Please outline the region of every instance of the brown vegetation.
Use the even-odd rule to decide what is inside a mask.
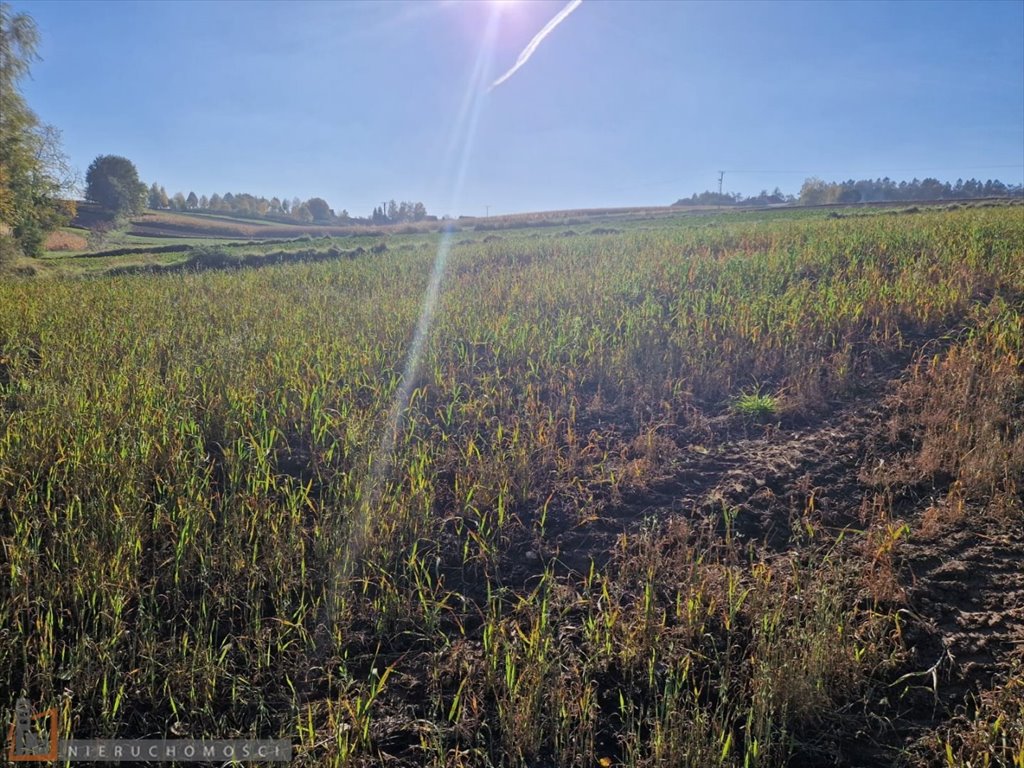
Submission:
[[[44,246],[45,250],[50,251],[78,251],[85,250],[88,246],[88,241],[85,237],[62,230],[58,230],[48,234]]]
[[[1015,661],[1024,622],[1024,535],[1020,501],[1022,225],[1014,209],[849,218],[781,218],[558,238],[565,226],[453,248],[428,335],[413,341],[435,257],[429,248],[228,273],[232,254],[207,250],[203,273],[0,284],[3,371],[0,386],[0,568],[11,576],[0,591],[0,683],[42,702],[64,702],[62,728],[82,738],[187,728],[197,732],[278,735],[295,741],[298,765],[378,766],[721,766],[1011,764],[1021,750]]]

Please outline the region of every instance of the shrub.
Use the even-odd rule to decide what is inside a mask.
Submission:
[[[186,263],[189,267],[205,269],[211,269],[222,268],[237,264],[237,259],[233,258],[225,248],[217,246],[200,246],[193,249],[192,254]]]

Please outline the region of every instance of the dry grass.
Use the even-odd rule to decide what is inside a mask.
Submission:
[[[1021,660],[1005,681],[992,689],[984,692],[977,699],[971,713],[960,715],[923,743],[916,755],[921,765],[944,765],[953,768],[1024,768],[1024,660]]]
[[[50,251],[81,251],[88,248],[88,242],[86,238],[80,235],[61,230],[57,230],[48,234],[45,241],[44,246],[45,250]]]
[[[267,221],[256,221],[211,215],[193,215],[160,211],[147,213],[133,220],[129,234],[154,237],[185,237],[239,239],[263,239],[292,238],[308,235],[314,237],[328,237],[374,235],[390,230],[403,233],[436,232],[440,224],[436,222],[423,222],[386,227],[358,225],[328,226],[309,224],[284,224]]]
[[[843,731],[863,725],[874,684],[902,650],[895,615],[863,592],[863,554],[840,547],[828,532],[807,533],[800,549],[771,553],[740,542],[729,509],[713,520],[634,527],[611,555],[594,550],[594,567],[569,573],[547,528],[586,531],[602,513],[644,514],[614,506],[664,471],[681,440],[733,406],[754,381],[808,416],[859,389],[914,340],[965,322],[977,325],[977,355],[966,349],[953,368],[922,361],[917,375],[979,398],[1012,399],[1013,304],[1024,288],[1020,267],[1024,222],[1012,212],[994,209],[841,220],[777,220],[575,237],[505,237],[453,250],[420,363],[404,391],[401,382],[435,255],[431,249],[254,270],[0,283],[0,688],[62,708],[62,733],[81,738],[165,733],[178,722],[194,733],[294,738],[299,765],[560,766],[776,766],[832,760]],[[977,493],[1003,488],[1018,457],[1018,433],[975,427],[963,411],[964,443],[925,450],[916,471],[952,471]],[[882,573],[901,535],[887,528],[860,539]],[[931,408],[924,390],[906,395],[908,414]],[[921,424],[917,446],[938,440],[941,425]],[[965,384],[964,364],[986,379]],[[995,437],[994,454],[975,457]]]
[[[911,486],[948,484],[950,495],[926,514],[927,526],[955,521],[972,502],[986,507],[991,514],[1019,514],[1024,472],[1024,321],[1021,306],[996,295],[990,302],[978,306],[968,323],[969,329],[945,351],[921,354],[895,400],[896,407],[891,424],[893,442],[911,445],[900,462],[884,473],[889,481]]]

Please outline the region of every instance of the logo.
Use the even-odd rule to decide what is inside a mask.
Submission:
[[[223,740],[211,739],[104,739],[95,740],[58,739],[58,717],[56,707],[34,713],[28,700],[20,697],[15,704],[14,720],[9,727],[7,758],[12,762],[90,761],[95,762],[160,761],[235,763],[254,762],[260,763],[289,762],[292,757],[292,743],[287,740],[242,739]]]
[[[16,701],[14,722],[9,726],[7,759],[13,762],[44,762],[58,760],[58,733],[56,708],[51,708],[39,713],[33,713],[29,702],[22,697]]]

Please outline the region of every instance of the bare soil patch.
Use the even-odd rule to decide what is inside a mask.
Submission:
[[[528,583],[550,559],[559,571],[571,576],[586,574],[592,562],[606,564],[621,537],[633,535],[652,520],[664,522],[682,517],[711,524],[760,551],[790,551],[829,536],[864,558],[864,599],[877,601],[901,612],[907,655],[903,666],[878,686],[886,693],[859,717],[862,727],[848,735],[837,756],[840,765],[889,766],[910,758],[917,743],[958,716],[970,715],[979,696],[1005,678],[1024,646],[1024,521],[992,519],[979,509],[942,524],[933,522],[934,504],[948,495],[954,478],[938,476],[932,484],[881,490],[877,481],[877,466],[896,461],[908,446],[893,442],[888,432],[894,393],[902,378],[896,367],[846,404],[813,423],[790,427],[754,424],[726,416],[710,423],[710,435],[699,445],[687,442],[692,436],[679,436],[684,448],[667,476],[605,508],[587,523],[554,514],[543,544],[527,538],[511,547],[505,562],[513,581]],[[880,542],[871,529],[895,531],[907,526],[889,542]],[[891,516],[879,521],[880,503],[888,492]]]

